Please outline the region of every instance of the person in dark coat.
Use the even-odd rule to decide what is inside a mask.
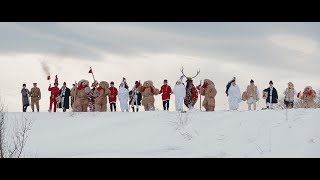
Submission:
[[[267,94],[266,100],[266,104],[268,109],[273,109],[273,105],[278,103],[278,95],[277,91],[273,86],[273,82],[271,81],[270,80],[269,85],[270,87],[266,89],[264,89],[264,92],[268,93]]]
[[[61,88],[59,92],[59,97],[60,101],[58,107],[58,108],[62,108],[64,113],[65,111],[66,113],[66,109],[69,109],[69,105],[70,93],[71,92],[69,88],[66,86],[66,82],[64,82],[62,87]]]
[[[30,104],[29,101],[30,91],[26,88],[26,84],[23,84],[23,87],[21,91],[22,97],[23,112],[26,112],[27,108]]]

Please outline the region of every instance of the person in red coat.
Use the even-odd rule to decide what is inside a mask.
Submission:
[[[51,112],[52,110],[52,103],[54,106],[54,112],[56,112],[57,101],[57,97],[59,96],[60,89],[58,88],[58,84],[57,82],[54,83],[54,87],[51,87],[51,83],[48,89],[48,91],[51,91],[50,102],[50,104],[48,112]]]
[[[167,84],[167,80],[165,79],[163,83],[165,84],[161,86],[160,93],[158,94],[162,94],[162,96],[163,106],[164,110],[168,110],[169,112],[169,106],[170,96],[172,92],[171,87]]]
[[[114,86],[114,82],[111,82],[110,85],[109,91],[110,89],[110,95],[109,97],[110,109],[112,113],[114,109],[114,112],[116,112],[116,101],[118,93],[117,87],[116,89]]]

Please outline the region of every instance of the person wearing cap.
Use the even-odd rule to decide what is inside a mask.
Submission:
[[[112,113],[113,111],[116,112],[116,103],[118,92],[117,88],[115,87],[114,86],[114,82],[112,82],[114,81],[110,82],[110,89],[109,87],[110,92],[109,99],[110,109]]]
[[[65,111],[66,113],[66,109],[69,109],[69,105],[70,93],[70,89],[66,86],[66,82],[64,82],[62,87],[61,88],[59,92],[59,96],[61,100],[60,101],[58,107],[58,108],[62,108],[64,113]]]
[[[287,109],[288,108],[290,109],[293,108],[294,104],[294,99],[296,92],[294,88],[294,85],[291,81],[290,83],[289,81],[288,86],[284,92],[283,94],[285,95],[284,103]]]
[[[50,103],[48,112],[52,112],[52,105],[54,106],[53,109],[54,112],[56,112],[57,104],[57,98],[59,95],[59,91],[60,91],[58,87],[58,82],[55,82],[54,84],[54,88],[53,86],[52,88],[50,83],[48,90],[49,91],[51,92],[50,99]]]
[[[176,95],[175,96],[175,107],[176,111],[180,111],[181,112],[183,111],[183,107],[184,99],[186,94],[186,90],[184,85],[180,79],[178,79],[172,91],[172,94]]]
[[[26,84],[23,84],[22,91],[21,89],[22,98],[23,112],[26,112],[28,106],[30,105],[29,100],[30,91],[26,88]]]
[[[36,105],[37,111],[38,113],[39,111],[39,102],[41,98],[41,92],[39,88],[37,87],[37,83],[33,83],[33,87],[34,86],[31,90],[30,92],[31,100],[31,108],[33,113],[34,111],[34,105]]]
[[[165,79],[163,83],[165,83],[161,86],[160,93],[158,94],[162,94],[163,107],[166,112],[166,110],[169,111],[169,106],[170,96],[172,92],[171,87],[167,84],[167,80]]]
[[[236,80],[234,78],[231,82],[231,84],[228,90],[227,95],[228,93],[229,109],[232,110],[238,110],[239,106],[239,104],[242,100],[241,98],[241,94],[239,86],[236,84]]]
[[[256,110],[256,102],[259,101],[259,92],[257,86],[255,85],[253,80],[251,79],[250,81],[250,85],[248,85],[245,93],[246,93],[248,108],[248,110],[251,110],[251,106],[253,105],[253,109]]]
[[[278,95],[277,91],[273,86],[273,81],[270,81],[269,83],[269,87],[267,89],[263,89],[265,90],[263,91],[267,93],[266,99],[266,103],[267,109],[273,109],[274,104],[277,104],[278,102]]]

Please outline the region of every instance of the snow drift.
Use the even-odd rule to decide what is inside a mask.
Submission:
[[[25,151],[25,157],[220,157],[227,158],[250,157],[320,157],[320,109],[292,109],[287,111],[283,110],[246,111],[242,112],[234,111],[201,112],[197,111],[184,113],[159,111],[151,112],[127,113],[118,112],[112,113],[27,113],[33,124]],[[23,113],[8,113],[9,120],[21,115]]]

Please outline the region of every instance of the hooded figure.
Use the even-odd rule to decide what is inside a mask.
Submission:
[[[183,107],[184,99],[186,94],[186,90],[184,85],[180,79],[176,82],[176,83],[172,91],[172,92],[175,96],[175,105],[176,111],[183,111]]]
[[[202,105],[206,110],[207,111],[214,111],[215,109],[215,97],[217,93],[217,91],[214,84],[211,80],[207,79],[205,79],[203,84],[200,88],[200,84],[197,88],[199,91],[200,89],[200,95],[205,96],[204,100],[203,101]]]
[[[196,88],[193,83],[193,80],[191,78],[187,78],[186,93],[186,95],[184,101],[185,107],[186,105],[189,109],[193,109],[193,108],[197,101],[198,97],[198,92]]]
[[[128,102],[129,98],[129,91],[126,87],[126,86],[125,82],[122,82],[119,87],[118,96],[120,103],[120,107],[122,112],[129,112],[129,106]]]
[[[149,80],[150,81],[145,81],[143,85],[138,88],[138,91],[140,91],[142,95],[142,104],[144,107],[145,111],[153,111],[155,110],[154,101],[155,103],[154,95],[158,95],[160,91],[153,86],[153,82]]]
[[[75,94],[75,98],[74,107],[73,111],[76,112],[87,112],[88,104],[88,95],[90,91],[89,82],[89,81],[83,79],[78,82],[78,86],[76,87]]]
[[[286,108],[293,108],[294,104],[294,99],[296,92],[294,88],[294,86],[292,82],[289,82],[288,85],[288,89],[287,87],[283,94],[285,95],[284,104],[285,102]]]
[[[95,108],[97,112],[106,112],[107,110],[107,96],[111,95],[110,94],[109,85],[109,83],[105,81],[101,81],[99,84],[99,87],[95,90],[94,95],[96,97],[95,102]]]
[[[26,88],[26,84],[23,84],[23,87],[21,91],[22,97],[23,112],[26,112],[28,106],[30,105],[29,100],[30,91]]]
[[[315,108],[316,104],[315,102],[316,98],[316,93],[312,88],[311,86],[306,86],[308,87],[305,87],[304,91],[301,95],[300,91],[298,94],[298,99],[299,97],[302,101],[302,107],[305,108]]]
[[[239,108],[239,104],[242,100],[241,97],[241,93],[239,88],[238,85],[237,85],[235,80],[232,80],[231,84],[228,90],[228,96],[229,106],[230,110],[237,110]]]

